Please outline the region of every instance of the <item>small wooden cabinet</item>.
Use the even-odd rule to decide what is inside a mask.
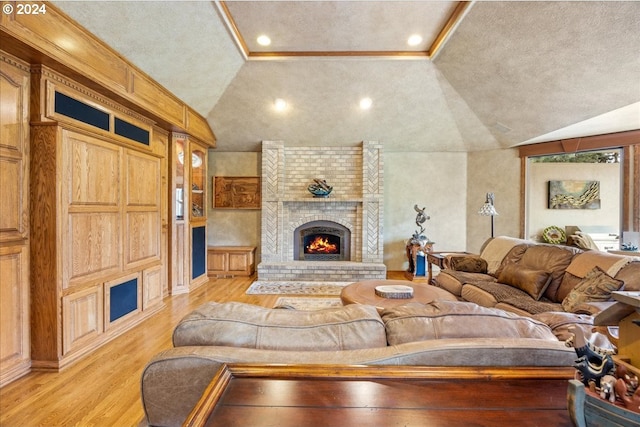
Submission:
[[[255,270],[255,255],[256,247],[244,246],[209,246],[207,252],[208,276],[252,276]]]

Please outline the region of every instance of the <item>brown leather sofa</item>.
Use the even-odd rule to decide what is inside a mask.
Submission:
[[[158,354],[145,367],[141,380],[142,403],[150,426],[174,426],[181,425],[223,363],[401,365],[436,366],[573,366],[575,351],[556,338],[552,329],[543,322],[532,318],[464,302],[439,300],[429,304],[412,303],[379,312],[374,306],[356,304],[316,311],[301,311],[267,308],[241,303],[207,303],[185,317],[175,328],[173,336],[174,347]]]
[[[640,258],[590,250],[585,251],[575,247],[546,244],[506,237],[497,237],[486,241],[479,255],[449,255],[445,261],[446,268],[434,277],[434,283],[465,301],[473,302],[485,307],[493,307],[528,316],[536,315],[541,316],[550,312],[566,312],[584,314],[595,314],[609,303],[611,290],[640,291]]]

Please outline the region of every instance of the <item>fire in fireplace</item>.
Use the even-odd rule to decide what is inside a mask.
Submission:
[[[305,238],[304,247],[304,254],[334,254],[339,253],[339,239],[337,239],[337,243],[334,243],[335,239],[335,236],[329,235],[318,234],[316,235],[310,235]]]
[[[297,228],[294,232],[294,260],[329,261],[343,261],[350,260],[350,231],[345,227],[337,223],[330,221],[312,221]]]

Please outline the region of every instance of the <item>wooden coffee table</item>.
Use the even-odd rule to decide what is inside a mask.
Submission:
[[[340,297],[343,304],[363,304],[375,306],[379,311],[396,306],[412,302],[428,303],[438,299],[450,300],[454,301],[458,299],[454,295],[443,289],[434,286],[402,280],[372,280],[357,282],[347,286],[341,291]],[[400,285],[412,287],[414,291],[413,298],[403,299],[384,298],[375,294],[375,287],[382,285]]]
[[[533,368],[382,366],[317,365],[224,365],[212,380],[183,426],[265,427],[269,426],[290,427],[321,427],[348,426],[371,427],[404,426],[456,427],[544,426],[567,427],[572,426],[567,405],[568,380],[574,376],[575,368]]]

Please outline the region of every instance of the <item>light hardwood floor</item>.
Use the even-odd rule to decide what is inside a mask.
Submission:
[[[6,427],[33,426],[82,426],[111,427],[138,426],[143,419],[143,411],[140,396],[140,379],[144,366],[153,355],[172,346],[171,335],[174,328],[181,318],[200,305],[209,301],[223,302],[228,301],[237,301],[272,307],[280,295],[246,295],[245,291],[255,278],[242,277],[213,279],[188,294],[174,296],[165,299],[166,308],[119,337],[108,343],[84,359],[58,373],[33,372],[7,385],[0,390],[0,426]],[[389,272],[388,277],[393,280],[402,278],[402,272]]]

